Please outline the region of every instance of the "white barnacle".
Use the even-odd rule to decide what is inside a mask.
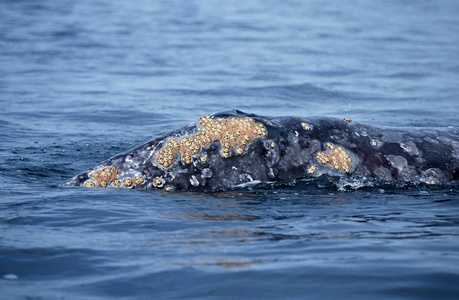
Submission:
[[[197,179],[195,175],[192,175],[190,178],[190,182],[193,186],[197,186],[199,185],[199,181]]]
[[[208,168],[204,168],[202,171],[202,176],[206,178],[211,178],[213,173],[212,174],[212,170]]]

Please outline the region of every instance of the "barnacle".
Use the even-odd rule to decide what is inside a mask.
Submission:
[[[125,178],[123,181],[123,183],[124,187],[128,187],[126,188],[132,187],[134,183],[132,179],[130,178]]]
[[[192,163],[192,159],[190,155],[186,155],[184,156],[182,162],[183,160],[184,164],[190,164]]]
[[[87,180],[84,184],[84,187],[88,187],[91,188],[96,187],[96,186],[95,182],[91,180]]]
[[[318,169],[317,166],[313,165],[311,165],[308,169],[308,173],[310,174],[314,174],[316,173]]]
[[[135,184],[138,185],[140,185],[144,183],[145,181],[140,175],[136,175],[138,176],[135,176],[134,181],[135,179]]]
[[[311,124],[310,126],[308,123],[302,122],[304,123],[301,123],[302,128],[306,131],[308,131],[312,130]]]
[[[265,147],[268,149],[273,149],[277,146],[276,145],[274,141],[268,141],[265,143]]]
[[[158,177],[156,177],[153,181],[153,185],[158,188],[159,188],[163,187],[164,183],[164,180],[162,178]]]

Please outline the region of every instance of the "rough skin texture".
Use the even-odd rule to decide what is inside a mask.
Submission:
[[[457,181],[459,177],[459,131],[453,128],[437,129],[406,129],[384,128],[356,123],[350,120],[321,117],[270,117],[244,113],[236,109],[203,117],[198,121],[147,143],[125,153],[111,158],[63,183],[62,186],[77,186],[111,188],[129,188],[198,191],[222,190],[252,183],[289,180],[310,176],[354,176],[379,178],[390,181],[395,180],[421,182],[429,184],[441,184]]]

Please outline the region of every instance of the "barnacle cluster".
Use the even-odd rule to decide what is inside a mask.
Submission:
[[[266,127],[261,123],[257,123],[251,118],[235,118],[215,119],[210,116],[205,116],[200,118],[198,125],[200,130],[197,134],[167,141],[166,146],[157,152],[155,162],[163,167],[168,168],[174,163],[177,153],[180,153],[181,160],[183,164],[192,164],[192,156],[200,153],[202,147],[209,146],[216,141],[219,141],[221,145],[221,158],[227,158],[231,156],[231,151],[234,147],[234,152],[237,156],[243,154],[245,148],[257,138],[263,138],[267,136]],[[205,163],[208,159],[201,156],[200,163]]]
[[[111,185],[114,187],[119,187],[123,186],[129,188],[134,186],[143,184],[145,181],[143,177],[139,175],[132,177],[134,178],[128,177],[122,179],[118,178],[121,171],[117,167],[111,166],[113,167],[106,167],[101,169],[97,171],[94,171],[89,174],[90,179],[86,180],[84,184],[85,187],[100,187],[105,188]]]
[[[120,170],[116,167],[111,166],[113,167],[107,167],[100,169],[101,170],[91,172],[89,175],[93,180],[89,180],[85,182],[85,186],[88,187],[96,187],[96,186],[105,188],[106,187],[113,181],[117,178],[118,174],[120,174]]]
[[[322,152],[316,153],[316,157],[319,163],[323,165],[331,167],[341,172],[349,173],[353,165],[352,159],[348,154],[342,147],[336,146],[330,143],[326,143],[326,146],[330,153]]]

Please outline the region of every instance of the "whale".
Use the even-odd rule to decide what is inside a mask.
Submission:
[[[412,182],[430,185],[456,183],[459,179],[459,134],[457,128],[401,128],[381,127],[354,122],[349,118],[277,116],[263,116],[234,110],[205,115],[197,121],[157,138],[126,152],[108,159],[64,182],[60,186],[77,186],[91,188],[118,188],[172,191],[218,191],[259,184],[325,176],[361,178],[374,178],[386,181]]]

